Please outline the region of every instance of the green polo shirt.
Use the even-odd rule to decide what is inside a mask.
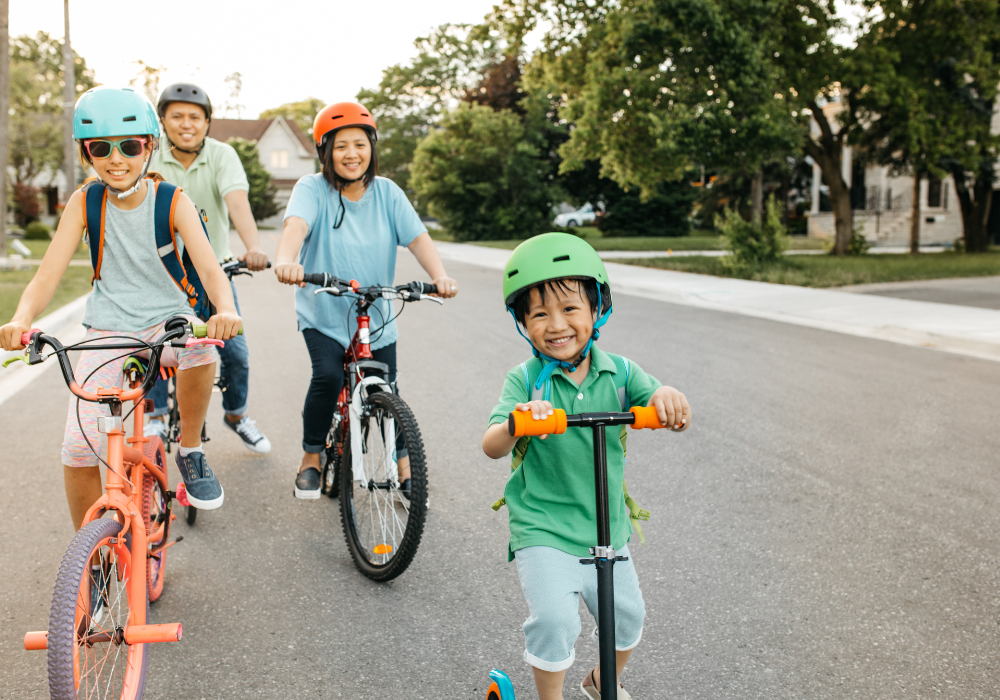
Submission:
[[[590,428],[570,428],[562,435],[550,435],[545,441],[533,436],[521,466],[510,475],[504,494],[509,514],[509,560],[516,550],[532,546],[548,546],[584,558],[596,543],[596,509],[593,458],[593,434]],[[591,365],[586,380],[579,386],[559,368],[552,375],[550,403],[570,413],[621,411],[613,376],[617,371],[614,361],[595,345],[591,351]],[[619,427],[607,428],[607,451],[611,544],[618,550],[630,539],[631,527],[623,493],[624,451],[619,438]],[[526,403],[530,398],[521,365],[508,372],[499,402],[490,416],[489,425],[505,422],[517,403]],[[631,405],[644,406],[661,383],[630,361],[627,391]]]
[[[249,191],[249,183],[241,162],[234,148],[228,144],[206,137],[204,148],[187,170],[176,159],[170,149],[165,133],[160,139],[161,147],[155,152],[149,169],[158,172],[167,181],[180,187],[207,218],[206,225],[213,248],[220,263],[232,257],[229,242],[230,225],[228,208],[224,197],[235,190]]]

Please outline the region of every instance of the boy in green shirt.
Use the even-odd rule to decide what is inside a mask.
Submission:
[[[683,393],[661,384],[634,364],[601,351],[593,345],[611,312],[612,302],[604,264],[590,245],[570,234],[549,233],[526,240],[514,251],[504,270],[504,300],[521,334],[532,344],[534,358],[508,372],[499,404],[494,408],[483,442],[484,453],[496,460],[515,451],[515,468],[504,490],[511,532],[508,556],[515,560],[530,614],[524,625],[526,648],[524,658],[532,667],[540,700],[561,700],[565,671],[575,660],[574,644],[581,630],[577,598],[582,595],[590,613],[597,617],[596,570],[578,563],[597,539],[593,473],[593,439],[590,431],[573,431],[522,442],[508,434],[506,420],[511,411],[530,411],[536,421],[552,414],[554,406],[572,413],[622,410],[622,392],[630,405],[655,406],[661,423],[678,432],[690,425],[691,410]],[[641,636],[645,610],[632,559],[615,565],[615,634],[618,677]],[[624,448],[620,440],[608,439],[607,452],[612,545],[625,557],[631,531],[623,484]],[[580,687],[589,698],[599,699],[599,668],[587,673]],[[628,694],[619,686],[618,700],[628,700]]]

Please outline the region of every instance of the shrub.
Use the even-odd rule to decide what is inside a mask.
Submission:
[[[521,119],[509,110],[494,111],[490,107],[462,102],[454,111],[444,115],[439,124],[417,147],[411,166],[410,184],[416,193],[418,201],[427,205],[428,210],[456,240],[520,239],[544,232],[549,226],[552,197],[548,177],[548,165],[540,156],[540,150],[530,142]]]
[[[236,150],[248,179],[249,187],[248,198],[254,219],[258,222],[275,215],[279,213],[279,208],[275,200],[277,189],[272,183],[270,174],[263,166],[260,161],[256,143],[242,138],[232,138],[227,142]]]
[[[23,228],[33,221],[37,220],[41,211],[41,205],[39,199],[40,189],[23,183],[15,183],[13,186],[13,207],[16,223]]]
[[[731,251],[732,255],[726,258],[724,263],[734,268],[760,268],[779,259],[788,245],[785,229],[781,222],[780,206],[772,194],[767,201],[765,221],[760,225],[745,221],[735,209],[728,209],[715,219],[715,225],[722,235],[724,249]]]
[[[854,256],[864,255],[873,245],[861,232],[860,227],[855,227],[852,232],[852,236],[849,240],[847,250],[847,255]]]
[[[690,230],[690,215],[697,192],[685,181],[661,184],[654,195],[647,202],[642,202],[638,190],[613,192],[608,194],[605,213],[598,221],[597,225],[605,237],[645,236],[658,236],[675,237],[688,235]]]
[[[50,228],[40,221],[35,221],[28,224],[24,230],[24,238],[27,240],[50,240]]]

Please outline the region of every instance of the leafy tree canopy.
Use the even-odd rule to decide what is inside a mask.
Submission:
[[[260,113],[259,119],[273,119],[280,116],[288,120],[294,121],[304,134],[311,137],[313,123],[316,116],[327,104],[315,97],[311,97],[304,100],[284,104],[278,107],[266,110]]]
[[[227,142],[234,147],[240,159],[247,176],[249,184],[248,198],[254,219],[258,222],[275,215],[279,213],[279,208],[275,200],[277,189],[271,181],[271,176],[261,163],[259,157],[256,142],[240,138],[232,138]]]

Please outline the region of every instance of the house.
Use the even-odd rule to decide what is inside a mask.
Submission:
[[[277,191],[276,200],[279,206],[279,214],[261,222],[261,226],[280,227],[284,211],[290,197],[293,186],[302,176],[316,173],[318,169],[314,143],[293,121],[278,117],[272,119],[249,120],[212,118],[208,136],[224,142],[232,138],[242,138],[256,143],[261,163],[270,174]]]
[[[891,175],[889,167],[863,164],[853,158],[853,148],[845,145],[842,160],[842,176],[851,189],[852,206],[855,225],[871,243],[881,246],[909,246],[914,180],[912,175]],[[932,178],[920,182],[920,240],[922,245],[950,244],[963,235],[962,217],[953,179],[949,177],[943,180]],[[811,209],[808,215],[808,232],[809,237],[830,238],[834,236],[834,222],[819,166],[813,163]],[[838,100],[831,100],[821,107],[834,131],[840,128],[835,115],[843,108]],[[813,133],[818,136],[819,126],[812,120]],[[994,203],[999,200],[994,190]]]

